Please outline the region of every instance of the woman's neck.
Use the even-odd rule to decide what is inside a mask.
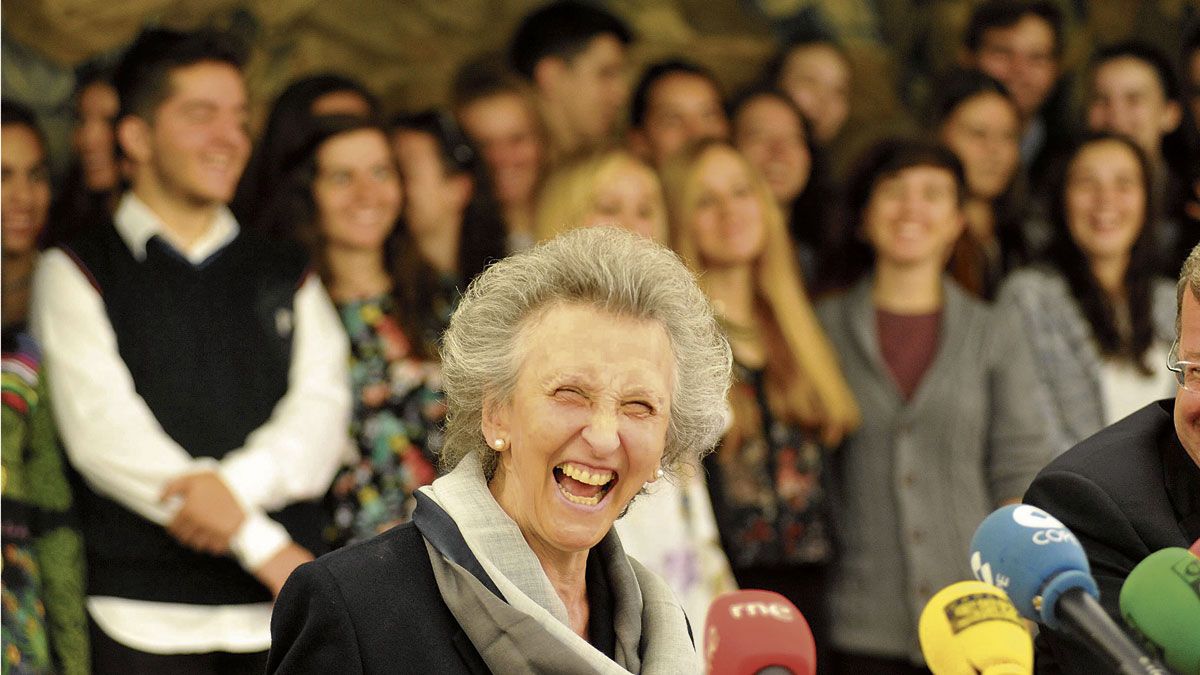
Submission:
[[[532,233],[533,227],[533,211],[532,204],[525,202],[508,204],[505,208],[505,222],[508,234],[525,234]]]
[[[706,269],[703,276],[706,289],[716,311],[721,318],[740,325],[751,325],[754,321],[754,299],[753,272],[749,265],[732,267]]]
[[[0,269],[0,297],[3,305],[2,320],[5,327],[23,323],[27,316],[33,272],[37,255],[33,250],[27,253],[15,255],[4,255],[3,265]]]
[[[991,202],[981,198],[972,197],[964,204],[964,213],[967,227],[976,240],[982,242],[992,241],[995,237],[995,214]]]
[[[1095,258],[1089,261],[1091,271],[1103,291],[1112,298],[1117,299],[1122,298],[1125,293],[1125,276],[1128,269],[1129,256],[1113,256],[1105,258]]]
[[[441,224],[441,225],[423,229],[420,233],[414,232],[415,243],[423,258],[439,273],[451,273],[458,272],[458,262],[460,243],[461,224]]]
[[[585,551],[554,555],[548,555],[534,548],[534,552],[538,557],[543,569],[567,611],[570,628],[584,639],[588,639],[590,607],[588,601],[586,583],[586,569],[589,551]]]
[[[589,611],[586,588],[586,572],[589,550],[577,551],[565,551],[551,546],[538,536],[532,536],[521,526],[522,536],[538,560],[545,574],[566,608],[571,629],[587,640]],[[488,484],[488,489],[502,510],[510,514],[516,513],[514,503],[523,497],[514,494],[515,489],[508,481],[502,464]]]
[[[333,299],[340,302],[377,296],[391,290],[392,281],[384,265],[382,250],[342,249],[331,247],[326,252],[326,261],[328,265],[330,281],[328,291]]]
[[[705,288],[719,318],[725,322],[732,350],[737,361],[747,367],[759,367],[766,361],[765,348],[758,330],[759,326],[755,305],[753,270],[749,264],[735,267],[706,269],[703,277]]]
[[[872,289],[872,299],[876,308],[898,314],[927,314],[937,311],[943,304],[941,265],[930,264],[903,266],[881,263],[876,265]]]

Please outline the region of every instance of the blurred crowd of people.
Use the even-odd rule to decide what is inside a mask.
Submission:
[[[1019,500],[1037,471],[1062,451],[1176,387],[1164,365],[1176,331],[1174,275],[1200,236],[1200,32],[1193,26],[1179,55],[1137,41],[1098,46],[1084,73],[1084,110],[1053,110],[1050,96],[1063,73],[1064,19],[1053,1],[989,0],[976,5],[962,40],[961,68],[937,76],[923,134],[880,140],[838,181],[827,162],[848,118],[852,65],[833,35],[787,43],[753,84],[735,93],[685,55],[650,63],[631,78],[627,52],[638,37],[620,18],[592,3],[559,0],[525,17],[506,57],[470,60],[452,81],[449,108],[388,114],[373,93],[346,74],[310,74],[280,93],[258,138],[249,135],[242,47],[217,32],[144,31],[113,72],[89,68],[79,75],[71,172],[52,182],[45,139],[32,112],[14,100],[3,105],[3,659],[38,672],[262,672],[272,597],[296,565],[411,519],[415,490],[437,477],[446,413],[438,341],[467,285],[491,262],[573,228],[615,224],[672,248],[699,278],[733,347],[735,378],[723,442],[684,482],[652,485],[616,525],[627,551],[665,578],[687,607],[697,641],[710,599],[736,586],[776,590],[797,604],[815,631],[824,672],[923,673],[915,623],[925,603],[940,587],[968,576],[963,553],[977,524],[995,507]]]

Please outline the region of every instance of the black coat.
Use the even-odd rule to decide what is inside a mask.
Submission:
[[[1120,589],[1132,569],[1151,553],[1169,547],[1189,547],[1200,535],[1200,469],[1183,448],[1173,426],[1173,400],[1155,402],[1076,445],[1042,470],[1029,488],[1023,501],[1046,511],[1059,520],[1076,535],[1086,551],[1093,575],[1099,585],[1101,606],[1121,625],[1118,605]],[[1104,664],[1080,643],[1058,632],[1042,629],[1037,641],[1037,673],[1042,674],[1071,673],[1090,675],[1107,672]]]
[[[272,644],[267,673],[419,673],[426,674],[489,673],[487,666],[441,598],[421,532],[410,522],[362,543],[331,553],[298,568],[289,578],[275,604],[271,622]]]

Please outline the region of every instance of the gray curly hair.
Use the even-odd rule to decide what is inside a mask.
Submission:
[[[440,460],[444,470],[452,469],[467,453],[478,453],[487,478],[493,477],[499,457],[482,436],[483,407],[510,401],[526,354],[520,342],[523,325],[549,308],[562,303],[580,303],[623,316],[659,321],[670,338],[675,364],[675,378],[663,464],[664,471],[679,477],[682,467],[713,448],[724,425],[726,393],[731,379],[731,350],[692,274],[672,251],[638,236],[609,226],[572,230],[532,249],[498,261],[472,282],[454,313],[443,337],[442,356],[443,379],[448,405],[446,440]]]

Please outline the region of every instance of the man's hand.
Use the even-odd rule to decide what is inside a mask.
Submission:
[[[255,571],[253,576],[270,590],[273,596],[277,596],[285,582],[294,569],[300,565],[314,559],[311,553],[307,550],[293,542],[288,544]]]
[[[229,551],[230,540],[244,522],[245,514],[232,493],[218,474],[210,470],[179,477],[167,483],[160,499],[164,502],[174,498],[182,499],[182,506],[167,527],[167,531],[180,542],[193,549],[215,555],[223,555]]]

